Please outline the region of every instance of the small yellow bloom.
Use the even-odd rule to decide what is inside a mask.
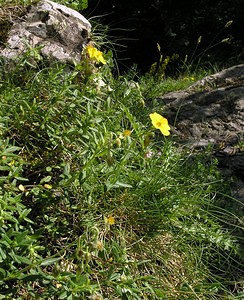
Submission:
[[[114,225],[115,223],[115,218],[112,216],[110,216],[106,218],[106,223],[110,225]]]
[[[48,189],[52,189],[52,185],[48,184],[44,184],[44,188]]]
[[[123,135],[125,137],[127,137],[131,135],[132,131],[128,130],[124,130]]]
[[[103,56],[103,53],[100,51],[95,47],[91,45],[88,45],[86,48],[86,50],[90,58],[90,59],[94,60],[98,62],[101,62],[102,64],[106,64],[106,62]]]
[[[13,159],[12,161],[8,163],[9,166],[13,166],[15,162]]]
[[[169,129],[170,131],[170,126],[168,125],[168,121],[167,119],[163,117],[159,114],[155,112],[155,113],[150,114],[150,119],[151,117],[152,124],[155,128],[160,130],[163,135],[168,136],[170,135]]]

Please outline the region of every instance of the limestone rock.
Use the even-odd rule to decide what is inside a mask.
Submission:
[[[21,20],[15,21],[9,32],[7,42],[4,48],[0,49],[0,57],[6,62],[16,62],[20,56],[22,54],[31,48],[40,48],[40,53],[48,62],[58,61],[64,63],[68,63],[79,62],[81,59],[81,52],[83,48],[89,40],[91,25],[87,19],[76,11],[51,1],[47,0],[43,0],[35,5],[31,6],[29,11]]]
[[[240,83],[243,83],[244,77],[244,65],[242,64],[240,65],[236,65],[212,75],[204,77],[202,80],[200,80],[194,84],[188,89],[193,90],[201,87],[205,89],[208,86],[212,87],[217,86],[219,87],[222,86],[236,85]]]
[[[244,65],[238,65],[204,78],[187,89],[183,91],[172,92],[157,99],[163,106],[166,115],[172,127],[173,134],[178,141],[194,149],[201,149],[206,147],[211,144],[214,150],[214,155],[218,158],[220,167],[228,171],[228,175],[234,174],[244,182],[244,146],[243,148],[244,136]]]
[[[236,136],[243,133],[244,127],[244,86],[223,87],[214,89],[210,91],[206,91],[196,92],[176,99],[164,106],[169,120],[172,124],[176,124],[175,129],[175,133],[178,137],[187,139],[195,142],[203,140],[213,140],[218,143],[228,140],[230,136]]]

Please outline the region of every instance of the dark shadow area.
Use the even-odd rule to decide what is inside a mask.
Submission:
[[[244,8],[242,0],[225,0],[211,1],[207,0],[197,1],[187,0],[183,2],[178,0],[155,0],[151,1],[141,0],[126,0],[122,1],[118,0],[88,0],[89,8],[81,12],[88,18],[98,16],[103,24],[109,26],[112,36],[120,36],[124,38],[121,42],[125,48],[118,48],[117,54],[121,70],[127,70],[132,64],[137,64],[139,69],[143,72],[148,71],[153,62],[159,62],[159,54],[156,43],[160,44],[161,49],[164,56],[180,55],[178,62],[171,63],[168,69],[168,73],[175,73],[187,56],[187,63],[198,64],[200,59],[201,63],[222,64],[229,64],[240,63],[244,58],[243,50],[244,22]]]

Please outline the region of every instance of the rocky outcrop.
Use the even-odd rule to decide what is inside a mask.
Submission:
[[[211,143],[218,145],[225,143],[227,145],[230,141],[238,139],[243,134],[244,126],[244,86],[239,86],[233,86],[217,88],[210,91],[208,90],[197,92],[192,92],[186,95],[177,93],[177,98],[172,101],[172,95],[163,98],[164,102],[167,102],[164,108],[167,112],[168,118],[171,124],[175,124],[174,134],[182,140],[186,140],[190,144],[195,147],[200,147],[206,144]],[[229,153],[231,150],[226,149]]]
[[[243,183],[244,179],[244,85],[244,65],[238,65],[209,76],[208,76],[197,82],[184,91],[173,92],[158,98],[159,102],[164,104],[164,108],[165,114],[173,128],[173,134],[179,143],[183,143],[193,149],[201,150],[209,145],[213,146],[213,154],[219,159],[219,166],[227,176],[233,175],[237,176]],[[244,195],[239,196],[244,199]],[[244,191],[242,186],[242,192]]]
[[[5,46],[0,49],[0,56],[2,60],[8,63],[15,63],[21,55],[31,48],[39,48],[40,55],[50,62],[57,61],[64,63],[68,63],[79,62],[81,59],[81,53],[83,48],[89,40],[91,26],[88,20],[76,11],[51,1],[47,0],[43,0],[38,3],[31,6],[28,12],[21,19],[15,20],[13,25],[8,33]]]

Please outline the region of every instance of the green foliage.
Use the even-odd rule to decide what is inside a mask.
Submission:
[[[16,9],[18,11],[21,7],[22,5],[23,7],[37,2],[39,0],[0,0],[0,4],[4,7],[2,8],[8,7],[12,8],[12,10]]]
[[[13,295],[19,288],[16,284],[18,280],[22,280],[27,274],[27,273],[32,271],[36,260],[40,257],[38,253],[42,247],[37,244],[37,235],[34,235],[31,227],[33,223],[28,217],[30,213],[31,209],[26,207],[22,201],[21,185],[17,186],[19,182],[25,182],[28,180],[21,176],[24,161],[15,153],[21,149],[15,146],[10,145],[8,139],[4,140],[1,137],[0,142],[0,225],[0,272],[1,276],[0,283],[0,297],[5,299],[3,295]],[[8,118],[4,118],[0,121],[6,122]],[[5,123],[1,123],[2,127]],[[20,287],[24,287],[22,283]]]
[[[160,58],[159,56],[159,61],[152,64],[150,69],[149,74],[153,75],[155,79],[162,80],[166,78],[166,71],[167,67],[170,62],[179,58],[179,55],[177,54],[173,54],[171,57],[167,56],[164,58],[163,54],[161,52],[161,48],[159,44],[157,42],[157,48],[159,52]]]
[[[66,6],[76,10],[79,11],[86,9],[88,6],[88,0],[57,0],[59,1],[55,1],[58,3]]]
[[[84,61],[67,71],[66,66],[60,66],[38,69],[38,49],[31,49],[13,71],[3,72],[0,83],[0,132],[1,192],[0,197],[1,219],[0,255],[1,291],[6,299],[169,299],[215,299],[219,296],[228,298],[227,280],[221,272],[221,267],[226,264],[230,269],[229,274],[236,280],[231,265],[240,253],[238,240],[221,222],[221,216],[214,213],[216,195],[223,189],[223,181],[216,168],[216,161],[206,153],[192,154],[175,144],[173,137],[163,138],[150,124],[149,115],[153,110],[163,114],[163,106],[146,106],[146,97],[156,95],[159,91],[158,86],[153,86],[150,75],[135,82],[136,75],[133,71],[127,76],[116,78],[110,73],[113,63],[112,52],[103,54],[107,63],[103,65],[93,62],[84,54]],[[160,91],[169,91],[178,85],[176,81],[166,80],[160,83]]]
[[[88,6],[88,0],[59,0],[54,2],[64,5],[73,9],[79,10],[83,10],[87,8]],[[27,6],[38,2],[38,0],[0,0],[0,4],[1,4],[6,7],[8,6],[12,6],[13,9],[14,7],[15,6]]]

